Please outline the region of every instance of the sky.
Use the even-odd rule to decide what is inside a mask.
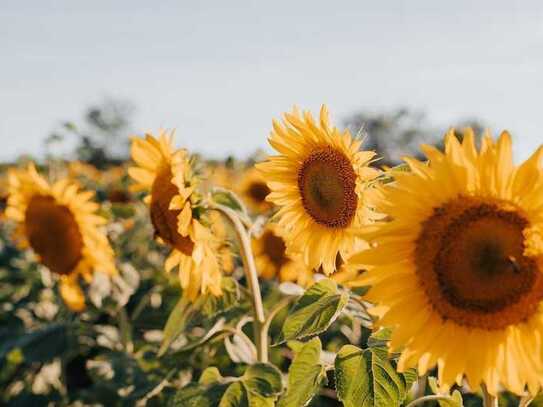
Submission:
[[[0,11],[0,160],[12,160],[22,153],[43,154],[43,139],[67,119],[78,120],[86,107],[108,98],[128,100],[137,108],[132,131],[139,133],[160,128],[177,128],[177,144],[215,158],[231,154],[244,156],[265,145],[272,121],[294,105],[317,112],[321,104],[327,103],[334,123],[340,124],[343,118],[358,110],[380,111],[405,106],[426,112],[431,122],[444,128],[463,117],[479,117],[496,131],[506,128],[513,133],[516,159],[526,158],[543,140],[542,92],[543,88],[543,1],[438,1],[433,0],[327,1],[195,1],[101,0],[85,1],[63,0],[1,0]]]

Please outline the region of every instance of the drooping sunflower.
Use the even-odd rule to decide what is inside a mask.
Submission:
[[[113,252],[105,234],[98,228],[107,221],[95,213],[99,208],[97,204],[91,201],[94,193],[80,191],[79,186],[68,179],[62,179],[51,185],[38,173],[32,163],[26,170],[11,170],[9,176],[9,195],[6,216],[17,223],[15,238],[22,247],[30,247],[40,259],[41,263],[60,276],[60,293],[67,306],[75,311],[82,311],[85,307],[85,298],[79,283],[80,276],[88,282],[92,281],[93,271],[100,271],[110,275],[116,274]]]
[[[360,151],[361,141],[353,139],[348,130],[341,132],[336,128],[330,126],[327,108],[323,106],[320,112],[320,118],[317,124],[309,112],[304,112],[302,117],[297,109],[285,115],[284,126],[275,120],[269,142],[280,154],[269,157],[267,162],[256,164],[271,191],[267,199],[280,207],[276,215],[279,224],[286,232],[287,250],[300,253],[307,266],[313,269],[321,267],[327,275],[335,271],[336,259],[338,254],[344,259],[348,257],[358,239],[354,231],[372,220],[377,215],[366,204],[365,196],[369,182],[377,175],[377,171],[369,166],[376,153],[369,151]]]
[[[218,258],[221,269],[224,273],[232,273],[235,267],[235,264],[231,240],[231,236],[234,232],[225,221],[224,217],[217,211],[210,211],[206,213],[211,234],[214,236],[213,244],[213,248]]]
[[[489,135],[484,136],[480,150],[476,148],[473,131],[466,130],[462,144],[451,131],[445,136],[445,153],[432,146],[422,146],[430,164],[411,159],[405,159],[411,171],[394,173],[395,183],[381,187],[374,203],[376,208],[391,218],[390,222],[377,223],[363,236],[375,244],[371,248],[354,256],[352,262],[369,268],[354,285],[372,285],[367,298],[377,304],[373,311],[380,317],[379,325],[393,327],[391,348],[402,352],[399,361],[400,371],[416,365],[421,375],[437,364],[439,371],[438,378],[445,388],[465,377],[473,388],[485,383],[491,394],[496,394],[500,383],[514,393],[522,394],[526,387],[535,395],[543,382],[541,338],[543,327],[543,191],[542,147],[520,166],[513,165],[510,135],[505,131],[495,143]]]
[[[258,272],[263,278],[268,279],[277,278],[282,282],[295,282],[302,286],[309,286],[313,281],[313,272],[304,263],[299,256],[292,255],[287,253],[284,235],[284,231],[276,224],[268,224],[260,236],[252,240],[252,246]]]
[[[241,177],[241,180],[238,187],[236,188],[242,199],[248,206],[251,211],[255,213],[264,213],[273,208],[272,202],[265,200],[271,191],[259,171],[256,168],[252,167],[246,170],[245,170]]]
[[[172,146],[172,133],[161,132],[157,139],[151,134],[146,134],[144,139],[134,137],[131,148],[131,156],[138,166],[129,168],[129,174],[137,183],[133,186],[133,190],[147,190],[151,193],[143,199],[150,205],[150,215],[156,237],[173,249],[165,264],[167,273],[178,266],[181,285],[189,299],[194,300],[201,294],[209,292],[217,296],[221,294],[221,271],[216,249],[219,243],[210,230],[208,219],[204,219],[205,213],[200,206],[201,198],[197,190],[198,179],[193,172],[187,151],[182,149],[175,150]]]

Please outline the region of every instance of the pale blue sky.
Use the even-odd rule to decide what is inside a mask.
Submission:
[[[539,1],[306,1],[151,1],[1,0],[0,13],[0,159],[13,159],[18,153],[43,153],[41,140],[64,119],[77,118],[85,107],[108,96],[131,100],[138,108],[135,124],[138,131],[163,127],[177,127],[178,143],[215,157],[231,153],[245,155],[265,145],[272,119],[295,104],[316,111],[321,103],[327,103],[336,123],[356,109],[389,109],[405,105],[426,111],[434,123],[444,126],[460,117],[477,115],[497,129],[508,128],[514,135],[518,157],[524,157],[543,141],[542,93],[543,89],[543,2]]]

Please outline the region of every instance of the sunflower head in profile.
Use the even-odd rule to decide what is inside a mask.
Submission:
[[[92,282],[92,275],[95,270],[111,275],[116,274],[113,252],[105,234],[101,232],[99,227],[106,223],[105,219],[95,214],[99,207],[92,201],[93,193],[80,191],[78,185],[67,179],[62,179],[51,185],[36,171],[34,165],[30,165],[27,170],[12,170],[9,175],[9,195],[6,216],[17,224],[15,237],[23,247],[30,247],[38,257],[41,263],[60,277],[60,293],[67,306],[75,311],[82,311],[85,307],[85,299],[79,284],[80,276],[88,282]]]
[[[365,196],[368,192],[368,183],[377,175],[376,170],[368,166],[375,154],[368,151],[360,151],[361,141],[353,139],[347,130],[341,132],[336,128],[330,126],[327,109],[323,106],[320,113],[319,121],[315,122],[310,113],[306,112],[301,115],[296,109],[291,113],[285,114],[284,124],[274,121],[269,143],[278,151],[278,155],[269,157],[267,161],[257,165],[271,192],[266,198],[280,208],[276,215],[279,225],[288,232],[286,236],[287,250],[300,253],[307,266],[313,269],[322,268],[327,275],[335,270],[337,254],[346,259],[358,239],[353,232],[372,220],[375,214],[366,204]]]
[[[181,285],[189,299],[194,300],[201,294],[209,292],[217,296],[221,294],[221,266],[216,250],[220,243],[211,231],[211,221],[201,206],[201,197],[198,191],[198,177],[194,174],[189,156],[185,149],[174,150],[172,146],[172,133],[161,132],[158,138],[146,133],[145,138],[133,138],[130,155],[138,166],[129,168],[129,174],[136,182],[132,189],[136,191],[145,190],[150,193],[144,198],[150,209],[150,216],[155,232],[155,237],[173,249],[165,264],[165,270],[170,271],[178,266]]]
[[[395,182],[381,187],[375,198],[375,207],[390,218],[390,222],[377,223],[363,235],[374,244],[370,248],[354,256],[351,261],[368,269],[353,285],[372,285],[367,298],[377,304],[373,311],[380,317],[380,325],[393,327],[391,349],[402,351],[399,363],[400,370],[416,366],[421,375],[437,364],[441,384],[446,387],[466,377],[472,387],[485,383],[491,394],[496,394],[500,383],[514,393],[522,394],[526,387],[535,395],[543,382],[541,338],[543,327],[543,194],[542,148],[520,166],[513,165],[510,135],[504,131],[496,143],[486,134],[478,151],[475,145],[473,132],[467,129],[461,144],[451,130],[445,139],[445,153],[431,146],[422,147],[430,164],[411,159],[405,159],[411,171],[394,173]]]
[[[8,180],[6,174],[2,174],[1,176],[0,174],[0,221],[4,219],[5,217],[5,211],[7,207],[8,193]]]
[[[266,182],[260,173],[256,168],[252,167],[244,171],[241,177],[241,180],[238,187],[236,188],[241,197],[251,211],[258,214],[267,212],[273,208],[273,204],[266,199],[270,192],[271,192]]]
[[[216,254],[221,270],[225,273],[233,273],[235,266],[235,259],[233,254],[233,250],[231,238],[234,232],[225,221],[224,217],[220,215],[220,213],[216,211],[206,212],[206,220],[212,235],[214,238],[211,242],[213,250]]]
[[[266,225],[261,235],[257,238],[253,239],[252,244],[256,265],[260,276],[266,279],[278,278],[282,282],[295,282],[302,286],[309,286],[313,281],[313,273],[298,256],[287,253],[284,232],[277,224],[270,223]]]

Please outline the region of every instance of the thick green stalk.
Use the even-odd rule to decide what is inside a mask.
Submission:
[[[229,219],[236,231],[241,247],[241,251],[248,287],[252,297],[253,309],[254,316],[253,325],[258,362],[268,363],[268,338],[266,326],[266,321],[262,299],[254,257],[252,251],[251,241],[243,222],[234,210],[226,206],[215,203],[210,207],[220,212]]]

